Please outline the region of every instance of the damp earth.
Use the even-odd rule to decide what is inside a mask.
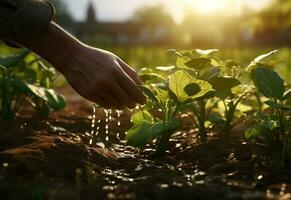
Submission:
[[[200,143],[197,131],[191,124],[185,115],[180,117],[184,125],[172,136],[169,149],[164,156],[156,156],[155,151],[155,143],[150,144],[143,148],[134,148],[127,145],[125,139],[126,132],[132,125],[130,118],[132,111],[105,110],[92,105],[73,95],[71,90],[66,88],[63,92],[73,96],[70,100],[68,108],[63,111],[55,113],[48,119],[43,119],[32,115],[30,110],[23,110],[21,116],[9,123],[0,122],[0,187],[1,199],[60,199],[64,200],[95,199],[147,199],[151,200],[160,199],[266,199],[291,199],[291,192],[291,170],[273,167],[269,167],[268,162],[269,148],[265,145],[257,142],[245,141],[241,134],[248,126],[247,122],[237,122],[233,135],[228,138],[220,138],[215,129],[210,132],[208,144],[204,145]]]

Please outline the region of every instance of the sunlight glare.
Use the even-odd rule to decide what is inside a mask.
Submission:
[[[233,2],[235,2],[235,0],[196,0],[182,0],[181,3],[183,2],[183,4],[189,8],[191,8],[202,14],[209,14],[220,11],[224,11],[229,10],[229,9],[232,5]]]

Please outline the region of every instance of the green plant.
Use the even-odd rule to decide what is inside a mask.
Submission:
[[[177,114],[187,108],[191,103],[204,98],[214,91],[209,83],[205,81],[196,79],[187,72],[183,70],[179,70],[171,75],[168,80],[164,80],[165,83],[158,85],[150,84],[146,87],[142,87],[149,100],[147,104],[144,108],[133,115],[132,118],[134,125],[128,132],[127,137],[127,143],[133,146],[137,146],[138,147],[143,146],[157,138],[157,154],[163,154],[167,147],[171,136],[175,130],[179,128],[181,124],[177,118]],[[157,116],[149,112],[153,110],[159,110],[162,112],[162,116]]]
[[[223,131],[224,133],[228,133],[231,131],[233,119],[234,119],[237,108],[247,95],[251,93],[251,86],[244,79],[246,70],[235,62],[231,60],[223,61],[211,55],[219,50],[214,49],[208,50],[195,50],[178,52],[173,50],[170,50],[177,56],[176,67],[189,71],[196,78],[210,83],[215,91],[215,98],[213,95],[192,104],[192,110],[198,121],[199,132],[204,142],[206,139],[206,133],[205,122],[210,121],[214,123],[224,124]],[[212,112],[212,109],[218,105],[220,100],[224,106],[224,114]]]
[[[63,96],[56,93],[52,88],[54,85],[57,75],[54,69],[46,66],[46,65],[41,59],[30,54],[28,50],[21,50],[17,55],[1,56],[0,59],[0,77],[1,113],[1,118],[7,120],[12,119],[24,103],[30,103],[40,115],[47,116],[51,110],[58,110],[63,108],[66,106],[66,102]]]
[[[285,154],[288,146],[288,142],[290,137],[290,129],[291,107],[286,103],[291,96],[291,90],[286,91],[284,81],[277,72],[273,71],[269,66],[261,63],[256,63],[256,66],[253,66],[251,73],[251,77],[259,93],[263,94],[267,100],[263,102],[271,109],[270,113],[263,112],[259,112],[255,113],[254,117],[256,124],[252,128],[248,129],[245,133],[246,138],[263,137],[272,147],[276,149],[280,149],[282,153],[282,164],[284,167],[285,158]]]

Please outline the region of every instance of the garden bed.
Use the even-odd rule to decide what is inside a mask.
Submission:
[[[1,199],[60,199],[64,200],[85,199],[214,199],[291,199],[291,169],[277,167],[270,158],[271,152],[267,145],[258,141],[246,141],[242,134],[249,126],[247,121],[237,121],[232,134],[228,137],[220,137],[216,128],[210,130],[207,144],[201,144],[197,131],[186,116],[180,116],[183,126],[172,135],[170,142],[169,149],[164,156],[156,156],[153,144],[149,144],[144,148],[134,148],[126,145],[124,139],[125,133],[131,126],[129,111],[121,113],[119,119],[113,111],[106,136],[105,123],[105,114],[101,109],[97,111],[96,118],[101,120],[99,133],[97,139],[98,145],[90,144],[90,137],[92,118],[92,109],[90,105],[75,95],[67,88],[62,91],[70,97],[66,110],[55,113],[47,119],[31,116],[30,110],[23,110],[21,116],[10,122],[0,122],[0,189]],[[117,126],[119,120],[121,125]],[[119,133],[119,138],[115,136]]]

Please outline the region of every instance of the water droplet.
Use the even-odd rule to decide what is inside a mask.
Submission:
[[[112,110],[110,108],[108,114],[109,115],[108,119],[110,120],[108,121],[112,121]]]
[[[121,115],[121,111],[117,110],[116,113],[117,111],[117,126],[121,126],[121,122],[120,119]]]
[[[106,125],[108,123],[109,119],[108,118],[109,114],[108,110],[105,109],[104,111],[105,113],[105,119]]]

